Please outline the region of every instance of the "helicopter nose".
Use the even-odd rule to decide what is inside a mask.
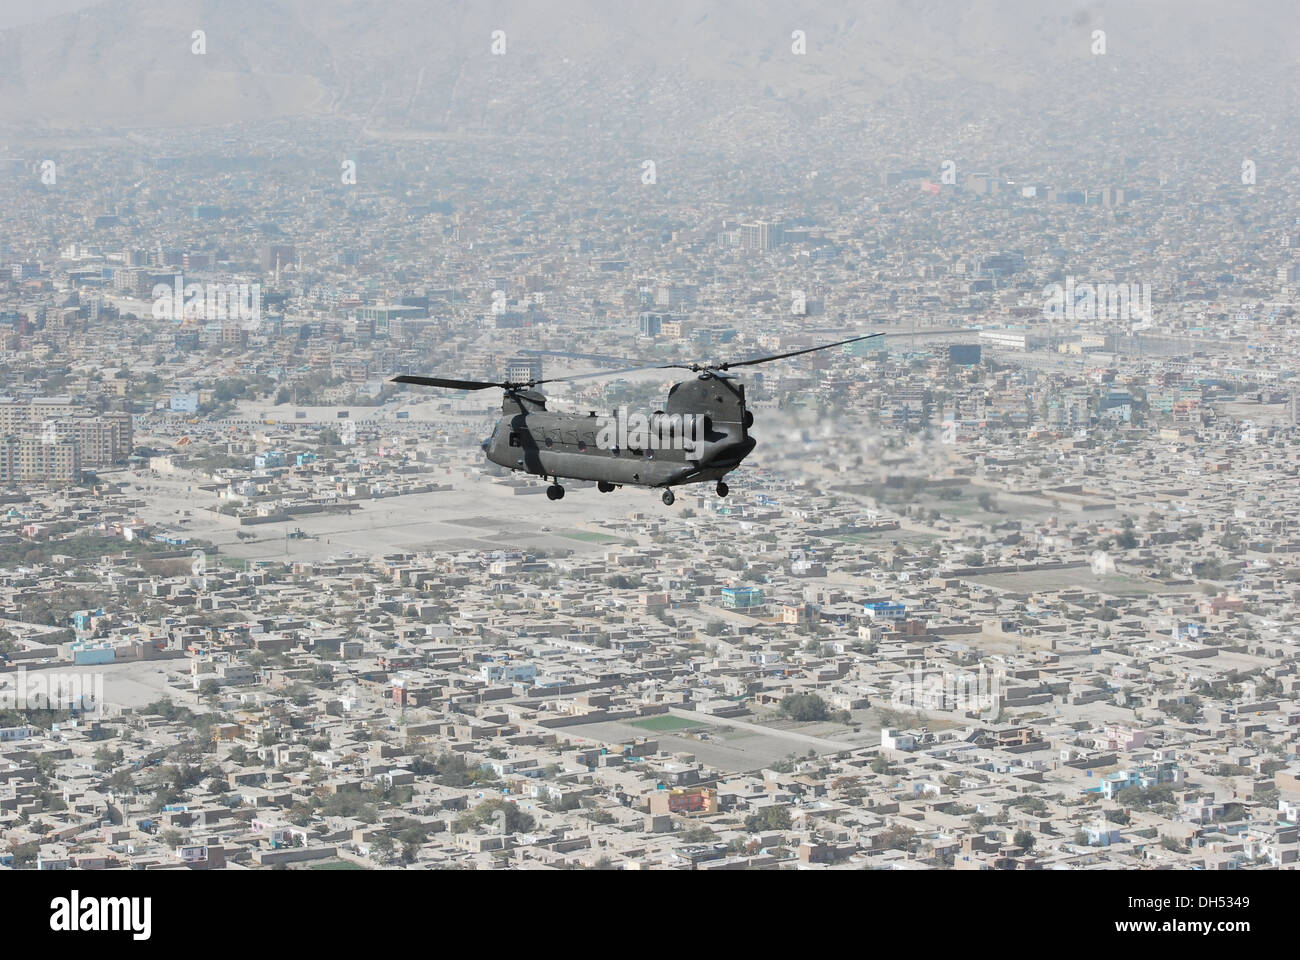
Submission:
[[[488,452],[491,444],[491,439],[490,437],[483,440],[480,444],[480,448],[486,453]]]

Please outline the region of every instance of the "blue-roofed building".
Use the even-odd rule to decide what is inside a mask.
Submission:
[[[721,588],[721,598],[722,606],[727,609],[743,611],[759,609],[765,605],[765,597],[762,589],[754,586],[735,586]]]
[[[878,602],[863,603],[864,613],[873,620],[898,621],[904,619],[906,612],[905,604],[897,602]]]
[[[1113,799],[1118,792],[1125,789],[1134,788],[1148,789],[1162,783],[1170,783],[1177,784],[1183,782],[1183,773],[1176,761],[1166,761],[1158,764],[1143,765],[1106,774],[1102,777],[1099,792],[1107,799]]]
[[[107,643],[98,643],[76,642],[68,646],[68,655],[74,665],[94,665],[114,663],[116,655],[115,647]]]
[[[257,454],[254,458],[254,464],[255,468],[266,468],[283,467],[286,462],[286,457],[284,452],[280,450],[269,450],[263,453]]]

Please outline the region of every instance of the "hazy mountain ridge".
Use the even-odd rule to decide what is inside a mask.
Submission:
[[[1061,4],[1049,11],[1037,0],[991,4],[967,0],[895,0],[860,10],[806,7],[786,0],[732,0],[704,14],[690,0],[663,0],[644,16],[601,0],[456,2],[304,0],[107,0],[87,9],[0,31],[0,122],[36,127],[207,125],[286,116],[338,115],[393,129],[571,133],[616,126],[624,136],[757,108],[771,122],[800,124],[819,111],[853,109],[902,95],[965,98],[982,105],[1069,90],[1068,78],[1109,67],[1162,64],[1173,82],[1179,66],[1247,56],[1256,72],[1233,80],[1245,86],[1283,69],[1300,51],[1298,31],[1278,28],[1297,19],[1283,0],[1247,4],[1230,23],[1215,22],[1209,0]],[[1090,55],[1091,30],[1107,29],[1108,60]],[[808,55],[791,54],[791,31],[806,31]],[[492,31],[506,30],[507,55],[491,55]],[[191,53],[191,32],[206,30],[207,55]]]

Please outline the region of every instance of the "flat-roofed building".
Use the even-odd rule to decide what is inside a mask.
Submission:
[[[0,439],[0,483],[35,482],[61,483],[79,481],[81,472],[81,463],[77,440],[73,439],[25,436],[17,437],[11,435]]]

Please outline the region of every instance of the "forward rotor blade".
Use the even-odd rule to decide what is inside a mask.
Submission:
[[[425,377],[412,375],[400,375],[393,378],[391,382],[469,391],[485,389],[495,387],[504,389],[505,384],[468,380],[461,380]]]
[[[535,381],[533,385],[560,382],[569,382],[604,377],[614,376],[629,373],[652,370],[667,369],[692,369],[688,365],[678,364],[667,364],[635,367],[603,371],[564,377],[551,378]]]
[[[776,355],[754,358],[740,361],[718,364],[717,369],[725,370],[735,367],[752,365],[764,363],[826,349],[876,337],[884,336],[884,332],[856,337],[836,342],[788,352]]]
[[[639,366],[531,381],[525,384],[502,383],[402,375],[393,378],[392,382],[470,391],[495,387],[508,390],[512,388],[537,386],[549,383],[572,382],[653,370],[681,369],[694,371],[711,369],[725,371],[731,368],[758,364],[801,355],[885,335],[884,332],[850,338],[844,340],[774,355],[712,365],[690,364],[671,364]]]

